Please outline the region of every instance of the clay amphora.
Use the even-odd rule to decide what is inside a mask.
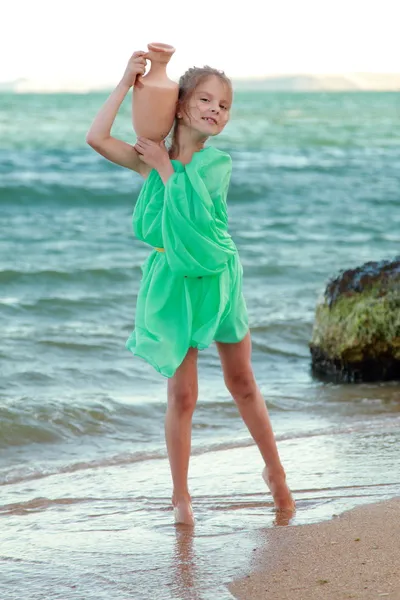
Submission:
[[[152,43],[147,45],[149,51],[144,57],[151,61],[151,68],[147,74],[136,79],[133,89],[133,100],[132,111],[133,127],[136,134],[158,142],[165,139],[173,126],[176,110],[179,85],[168,78],[166,71],[167,64],[175,50],[172,46],[160,43]]]

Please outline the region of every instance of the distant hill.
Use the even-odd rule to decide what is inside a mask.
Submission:
[[[400,91],[400,73],[394,74],[356,73],[352,74],[324,75],[296,75],[268,76],[263,78],[253,79],[237,79],[233,81],[236,89],[240,88],[270,91],[345,91],[358,90],[381,91]]]
[[[103,83],[97,84],[86,83],[82,81],[43,81],[31,80],[24,78],[20,78],[15,80],[6,82],[0,82],[0,92],[17,93],[63,93],[67,92],[76,93],[85,93],[93,91],[100,91],[112,89],[112,84],[107,84]]]
[[[26,81],[23,79],[18,79],[12,81],[0,82],[0,92],[3,91],[11,92],[12,91],[16,91],[18,86],[20,83]]]
[[[389,74],[371,73],[352,73],[348,74],[324,75],[303,74],[299,75],[277,75],[251,79],[239,78],[233,80],[235,89],[269,91],[307,92],[318,91],[400,91],[400,73]],[[22,78],[7,82],[0,82],[0,92],[23,93],[60,93],[64,92],[81,93],[87,93],[93,91],[110,91],[114,85],[103,83],[97,84],[86,83],[82,81],[72,81],[68,82],[60,81],[35,81]]]

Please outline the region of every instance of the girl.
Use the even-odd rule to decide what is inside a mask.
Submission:
[[[223,72],[207,67],[190,69],[180,78],[178,102],[171,147],[167,151],[164,142],[158,143],[139,137],[134,147],[109,135],[119,107],[138,76],[144,75],[146,67],[146,53],[139,51],[132,55],[121,80],[97,115],[87,135],[86,142],[108,160],[139,173],[146,179],[134,209],[133,226],[136,236],[154,248],[142,267],[143,274],[137,301],[134,330],[126,345],[135,355],[143,358],[168,379],[167,391],[168,401],[165,423],[165,434],[173,484],[172,504],[176,523],[195,524],[187,481],[191,442],[192,417],[198,396],[197,361],[198,351],[205,348],[215,340],[221,361],[225,383],[265,462],[263,477],[271,492],[278,511],[292,514],[295,506],[279,456],[267,409],[255,380],[251,363],[251,340],[248,328],[247,310],[242,291],[242,268],[236,247],[228,232],[226,197],[231,173],[231,157],[226,153],[204,145],[208,137],[218,135],[228,122],[232,100],[232,84]]]

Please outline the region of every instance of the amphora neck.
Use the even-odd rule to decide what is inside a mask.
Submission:
[[[154,66],[159,65],[164,65],[168,63],[175,51],[174,47],[166,44],[156,43],[148,44],[148,51],[145,58],[148,58]]]

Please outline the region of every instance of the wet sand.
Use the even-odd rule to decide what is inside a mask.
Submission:
[[[229,585],[230,592],[239,600],[259,600],[269,598],[280,600],[360,599],[367,600],[380,598],[391,600],[400,600],[400,498],[360,507],[337,516],[332,521],[303,526],[281,527],[261,531],[255,539],[253,552],[254,557],[252,574]]]

